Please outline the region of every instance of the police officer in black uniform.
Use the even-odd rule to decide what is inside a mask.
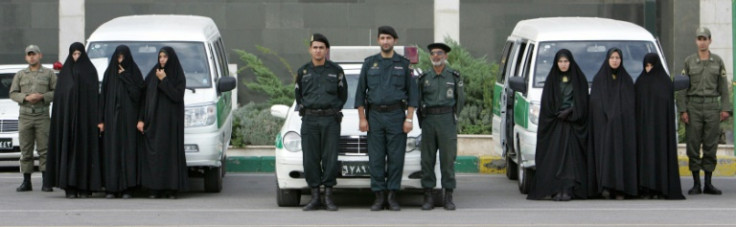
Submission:
[[[355,106],[358,110],[360,120],[359,124],[360,130],[367,133],[369,164],[371,179],[371,189],[375,194],[375,201],[371,207],[372,211],[383,210],[387,200],[389,209],[396,212],[401,209],[396,199],[396,192],[400,189],[406,148],[407,133],[412,130],[414,111],[418,104],[418,97],[416,81],[412,78],[409,60],[394,52],[393,48],[399,38],[391,26],[380,26],[378,30],[377,40],[380,45],[381,53],[365,58],[361,71],[355,97]],[[387,199],[383,195],[388,190]]]
[[[324,205],[327,210],[334,211],[338,209],[332,199],[332,188],[336,183],[336,179],[338,168],[337,158],[342,116],[341,110],[347,99],[347,84],[344,80],[344,72],[340,66],[326,59],[330,45],[326,37],[316,32],[311,38],[309,50],[312,60],[298,69],[295,90],[295,97],[302,121],[301,129],[303,156],[303,164],[306,181],[311,189],[311,201],[302,209],[306,211],[315,210],[320,207],[320,186],[324,185],[325,189],[324,198]]]

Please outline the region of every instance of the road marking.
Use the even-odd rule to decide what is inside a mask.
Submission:
[[[32,209],[34,210],[0,210],[0,213],[103,213],[114,212],[143,213],[148,213],[152,212],[165,213],[196,212],[194,213],[207,212],[211,213],[230,212],[236,213],[243,212],[251,212],[255,213],[262,212],[302,212],[301,208],[295,208],[271,209],[167,209],[106,209],[102,210],[98,209],[44,210]],[[464,212],[527,212],[531,211],[546,212],[577,211],[665,211],[707,211],[730,212],[736,212],[736,208],[731,207],[713,208],[712,207],[706,208],[562,208],[557,207],[553,208],[478,208],[458,209]],[[348,212],[358,212],[362,213],[367,209],[341,209],[341,211]],[[426,211],[416,210],[407,210],[406,212],[426,213]]]

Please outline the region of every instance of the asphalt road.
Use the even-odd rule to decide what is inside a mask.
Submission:
[[[524,196],[518,193],[516,182],[508,180],[503,175],[487,175],[475,174],[459,175],[456,196],[457,211],[452,212],[437,208],[432,211],[420,211],[422,195],[410,193],[400,194],[401,212],[384,211],[376,212],[368,211],[374,196],[368,191],[345,191],[336,193],[336,202],[341,208],[336,212],[322,211],[304,212],[298,207],[277,207],[275,201],[275,183],[273,174],[228,173],[221,193],[215,194],[203,193],[201,179],[190,180],[192,192],[184,193],[177,199],[148,199],[144,195],[128,200],[103,198],[102,194],[86,199],[65,199],[63,191],[57,189],[50,193],[40,192],[40,174],[33,176],[34,192],[14,192],[21,178],[16,169],[0,168],[0,193],[0,226],[34,226],[47,225],[72,226],[143,225],[188,226],[736,226],[736,178],[718,178],[713,180],[725,193],[721,196],[704,195],[690,196],[683,201],[647,200],[594,200],[563,202],[541,201],[527,201]],[[683,178],[683,188],[689,187],[692,181],[688,178]],[[309,196],[302,196],[302,205],[308,201]]]

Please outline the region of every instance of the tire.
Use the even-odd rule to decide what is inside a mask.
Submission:
[[[518,161],[517,166],[518,174],[517,172],[518,180],[518,184],[520,193],[524,194],[528,194],[530,187],[531,183],[533,180],[534,174],[534,170],[531,168],[526,168],[522,167],[521,162],[522,164],[522,156],[521,154],[517,154],[517,159]]]
[[[434,202],[435,207],[444,207],[444,197],[443,190],[441,189],[433,189],[432,194]]]
[[[227,170],[227,156],[223,155],[223,157],[221,161],[221,167],[223,170],[221,174],[222,177],[224,178],[226,174]]]
[[[223,181],[222,180],[224,170],[221,165],[221,167],[213,167],[205,171],[204,178],[204,184],[205,192],[216,193],[217,193],[221,192],[222,188]]]
[[[507,152],[505,160],[506,160],[506,175],[509,180],[517,180],[518,178],[518,164],[514,162],[512,156],[511,158],[511,153],[509,153]]]
[[[280,207],[292,207],[300,205],[301,194],[300,190],[285,189],[281,189],[278,185],[278,182],[276,185],[276,191],[277,197],[276,195],[277,205]]]

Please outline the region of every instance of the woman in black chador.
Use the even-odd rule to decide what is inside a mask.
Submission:
[[[549,197],[556,201],[568,201],[574,198],[579,199],[587,198],[586,169],[585,151],[587,144],[588,86],[587,79],[576,63],[570,51],[562,48],[554,57],[554,64],[546,78],[541,100],[541,104],[535,161],[536,165],[536,174],[527,199],[544,199]]]
[[[614,197],[619,200],[629,196],[634,196],[638,195],[636,149],[635,104],[635,93],[633,81],[623,65],[623,57],[620,49],[614,48],[608,51],[605,61],[594,78],[591,88],[590,101],[589,130],[588,169],[590,196],[601,195],[605,197]]]
[[[644,70],[637,79],[635,87],[636,91],[636,110],[637,144],[639,180],[639,189],[642,196],[655,198],[662,197],[668,199],[684,199],[681,188],[677,155],[677,148],[674,103],[674,92],[672,82],[660,61],[659,56],[655,53],[649,53],[644,58]]]
[[[175,199],[178,191],[186,190],[188,174],[186,164],[184,148],[184,96],[186,85],[186,79],[175,50],[168,46],[160,49],[158,53],[158,62],[151,70],[145,78],[145,95],[143,108],[139,116],[137,128],[143,133],[143,138],[141,185],[151,191],[151,198],[157,198],[163,196]]]
[[[104,125],[104,131],[103,140],[105,189],[107,193],[107,198],[113,198],[122,194],[122,198],[130,198],[133,189],[139,185],[139,154],[138,150],[141,139],[141,135],[136,128],[143,86],[143,77],[131,54],[129,47],[120,44],[116,49],[104,74],[101,97],[103,101],[102,106],[102,114]]]
[[[76,42],[69,47],[69,54],[58,77],[53,103],[51,122],[49,136],[49,141],[46,184],[66,190],[66,198],[87,197],[94,191],[100,191],[102,187],[101,154],[99,150],[99,136],[101,125],[98,94],[99,85],[97,72],[87,55],[83,44]]]

